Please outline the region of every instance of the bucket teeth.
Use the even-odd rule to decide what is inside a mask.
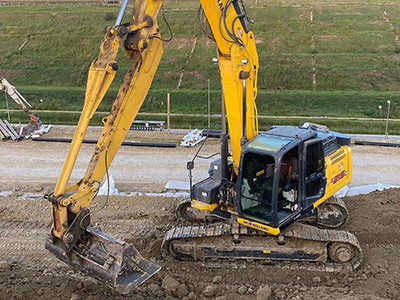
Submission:
[[[160,267],[142,257],[135,247],[131,244],[108,235],[100,230],[100,228],[95,226],[88,226],[84,235],[73,249],[68,252],[63,246],[61,241],[55,243],[50,239],[46,240],[45,247],[57,257],[69,265],[111,287],[123,294],[127,294],[131,290],[137,287],[159,271]]]

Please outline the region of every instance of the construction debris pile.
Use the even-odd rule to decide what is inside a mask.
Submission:
[[[16,125],[14,126],[6,120],[0,120],[0,139],[4,141],[4,140],[8,140],[19,141],[23,138],[27,139],[32,138],[36,138],[46,133],[48,133],[52,126],[53,125],[44,125],[40,123],[40,127],[37,129],[30,123],[24,126],[22,125]]]
[[[20,141],[22,136],[28,139],[32,137],[38,137],[47,132],[51,129],[51,125],[45,126],[37,115],[32,106],[19,92],[15,87],[8,82],[5,78],[0,76],[0,90],[5,90],[6,102],[7,100],[7,95],[29,116],[30,122],[24,126],[14,127],[7,121],[2,121],[0,118],[0,139],[5,140],[10,139]]]

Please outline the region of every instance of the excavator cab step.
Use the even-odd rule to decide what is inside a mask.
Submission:
[[[74,248],[69,251],[65,250],[65,244],[60,239],[54,243],[51,238],[46,239],[45,248],[51,252],[58,258],[69,265],[109,286],[126,295],[131,290],[137,287],[146,281],[162,268],[142,257],[135,247],[131,244],[108,235],[96,226],[89,225],[84,233]]]

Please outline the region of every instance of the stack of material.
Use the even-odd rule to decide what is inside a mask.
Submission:
[[[130,127],[131,130],[148,131],[155,131],[156,129],[160,131],[164,131],[165,127],[165,122],[163,121],[148,121],[134,120]]]
[[[20,141],[21,139],[20,135],[16,132],[14,128],[11,126],[7,120],[4,120],[4,121],[0,119],[0,136],[1,140],[11,139],[15,141]]]
[[[202,131],[197,129],[195,129],[189,133],[182,138],[180,145],[184,147],[193,147],[195,146],[205,139],[207,137],[202,135]]]

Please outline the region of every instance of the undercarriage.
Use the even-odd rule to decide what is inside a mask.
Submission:
[[[235,223],[216,223],[208,225],[180,226],[169,230],[164,239],[163,246],[166,251],[177,259],[184,260],[201,261],[205,263],[210,262],[215,266],[216,261],[223,263],[246,260],[269,263],[274,261],[289,262],[302,268],[306,262],[306,269],[332,272],[336,272],[346,269],[354,270],[359,266],[362,260],[362,251],[356,236],[344,230],[337,230],[321,229],[313,226],[297,223],[288,227],[278,236],[269,235]]]
[[[178,217],[186,221],[186,225],[174,228],[168,231],[164,239],[163,246],[166,251],[177,259],[184,260],[200,261],[204,263],[212,262],[212,264],[240,261],[257,261],[261,263],[282,262],[289,262],[295,266],[313,270],[336,272],[345,269],[356,269],[362,261],[362,250],[356,237],[348,231],[335,229],[345,224],[348,219],[348,211],[342,199],[335,197],[331,197],[305,217],[281,231],[279,235],[275,236],[238,224],[233,217],[222,217],[220,212],[210,213],[199,212],[194,209],[190,208],[190,199],[185,199],[178,204],[177,211]]]

